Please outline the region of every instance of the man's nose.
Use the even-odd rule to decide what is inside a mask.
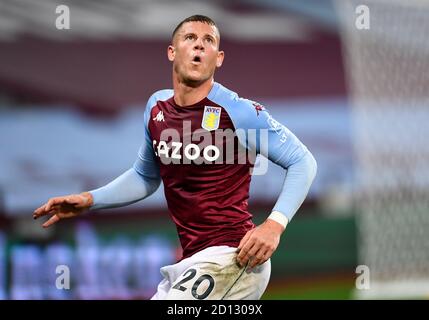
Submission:
[[[195,50],[204,50],[204,46],[202,41],[201,39],[197,39],[195,42],[194,47]]]

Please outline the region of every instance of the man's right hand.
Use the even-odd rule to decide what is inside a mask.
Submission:
[[[47,215],[51,216],[49,220],[45,222],[42,226],[46,228],[57,222],[62,219],[74,217],[79,215],[90,208],[93,203],[93,199],[92,195],[88,192],[84,192],[80,194],[75,194],[64,196],[52,198],[47,202],[43,205],[34,211],[33,216],[34,219]]]

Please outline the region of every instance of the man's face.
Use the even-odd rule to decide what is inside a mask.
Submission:
[[[180,81],[190,85],[203,82],[211,78],[214,74],[216,68],[222,65],[224,55],[223,51],[219,51],[219,47],[220,37],[217,28],[206,23],[200,22],[188,22],[183,24],[173,38],[173,44],[168,47],[168,59],[173,62],[173,70],[178,76]]]

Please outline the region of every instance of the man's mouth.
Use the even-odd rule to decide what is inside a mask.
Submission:
[[[201,63],[201,57],[199,56],[194,56],[192,60],[192,64],[195,64],[196,65]]]

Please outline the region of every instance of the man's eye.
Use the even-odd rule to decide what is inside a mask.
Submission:
[[[213,43],[213,39],[212,38],[207,38],[206,41],[210,42],[208,43]]]
[[[193,36],[192,35],[188,35],[184,38],[187,40],[193,39]]]

